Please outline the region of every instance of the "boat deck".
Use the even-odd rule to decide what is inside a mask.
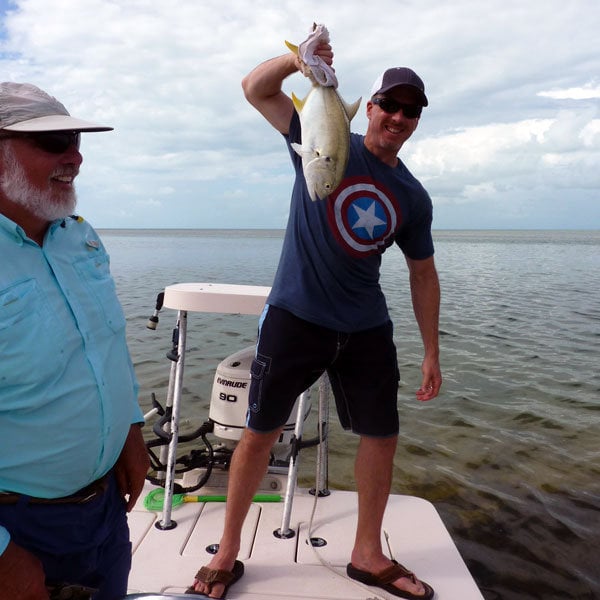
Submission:
[[[348,578],[345,571],[353,545],[357,511],[357,496],[355,492],[332,490],[330,495],[318,498],[310,534],[308,530],[316,500],[306,489],[297,489],[293,497],[289,526],[297,534],[284,540],[273,535],[282,526],[284,503],[253,503],[245,522],[239,559],[245,563],[245,574],[228,592],[227,598],[252,600],[280,598],[288,599],[370,600],[394,597],[376,588],[369,588]],[[191,583],[198,569],[211,560],[209,550],[220,541],[226,504],[216,502],[186,503],[173,508],[171,517],[178,526],[166,530],[155,527],[163,518],[162,512],[151,512],[145,509],[143,499],[152,488],[148,483],[146,490],[129,518],[133,548],[133,565],[129,581],[129,593],[181,595]],[[392,556],[435,588],[437,600],[484,600],[433,505],[415,497],[394,495],[390,497],[384,520],[384,548],[390,548]],[[185,355],[187,311],[259,315],[262,310],[270,288],[210,283],[190,283],[167,286],[164,295],[164,307],[178,310],[178,355]],[[184,362],[178,359],[169,381],[173,383],[171,431],[177,431]],[[267,473],[259,493],[283,493],[285,478]],[[226,493],[225,473],[211,473],[212,489],[203,490],[201,494]],[[176,456],[177,436],[169,445],[169,456]],[[303,422],[304,409],[299,404],[297,424]],[[308,542],[309,537],[323,541],[319,548]],[[301,438],[301,431],[295,431],[296,438]]]
[[[371,600],[394,597],[377,588],[367,587],[346,577],[345,569],[353,543],[357,509],[355,492],[332,490],[331,495],[318,498],[310,537],[323,539],[326,545],[316,548],[308,542],[308,530],[315,499],[307,490],[299,489],[294,496],[290,526],[297,534],[289,539],[279,539],[273,534],[281,525],[283,503],[254,503],[244,525],[239,559],[245,563],[245,575],[229,591],[227,598],[252,600],[278,598],[290,600],[311,599]],[[133,566],[129,582],[129,593],[182,594],[191,582],[198,568],[211,560],[207,548],[219,541],[223,523],[225,503],[185,503],[172,509],[172,518],[178,525],[171,530],[161,530],[154,525],[162,519],[162,513],[148,512],[140,501],[129,517],[133,550]],[[384,548],[389,547],[394,557],[435,588],[437,600],[483,600],[482,596],[433,505],[425,500],[409,496],[395,495],[390,497],[384,520]]]

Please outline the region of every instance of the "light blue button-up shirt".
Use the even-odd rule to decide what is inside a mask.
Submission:
[[[22,228],[0,214],[0,490],[48,498],[62,497],[71,494],[104,475],[115,463],[122,449],[131,424],[145,420],[137,402],[138,387],[125,339],[125,320],[109,270],[109,258],[96,232],[83,219],[71,218],[50,224],[42,248],[28,238]],[[0,525],[0,554],[9,542],[7,533]]]

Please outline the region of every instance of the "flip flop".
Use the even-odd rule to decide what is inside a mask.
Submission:
[[[415,584],[419,581],[414,574],[396,561],[392,560],[393,564],[389,567],[376,574],[356,568],[349,562],[346,570],[349,577],[366,585],[378,587],[393,595],[410,600],[431,600],[435,593],[432,587],[422,581],[419,582],[424,586],[425,593],[418,595],[400,589],[393,585],[394,580],[405,577],[409,579]]]
[[[242,576],[244,572],[244,564],[240,561],[236,560],[231,571],[215,569],[211,569],[205,566],[200,569],[195,576],[197,580],[210,586],[208,594],[211,593],[213,585],[219,583],[225,585],[225,589],[221,598],[225,599],[229,587],[238,581]],[[207,596],[196,591],[191,586],[185,590],[185,594],[200,595],[206,598]]]

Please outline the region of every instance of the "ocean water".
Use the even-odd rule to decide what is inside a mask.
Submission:
[[[600,231],[437,231],[435,235],[436,259],[442,288],[441,347],[444,382],[440,398],[419,405],[413,396],[420,383],[421,344],[410,305],[406,266],[400,251],[391,247],[384,256],[381,280],[394,322],[402,380],[398,398],[402,431],[396,459],[393,492],[424,496],[435,504],[486,600],[585,599],[600,598],[600,300]],[[141,404],[148,411],[153,391],[164,401],[170,366],[166,357],[176,316],[173,310],[162,310],[157,332],[145,328],[158,292],[171,283],[194,281],[270,285],[282,243],[282,231],[153,230],[108,230],[100,232],[111,256],[112,269],[127,318],[129,344],[141,388]],[[256,316],[190,314],[183,408],[184,426],[197,424],[206,418],[215,367],[224,357],[255,342]],[[332,413],[329,486],[347,488],[351,479],[356,438],[340,430]],[[301,481],[310,484],[314,462],[309,451],[300,461]]]

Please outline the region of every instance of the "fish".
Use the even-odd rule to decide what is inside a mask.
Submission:
[[[301,144],[291,143],[292,148],[302,159],[303,172],[309,195],[312,201],[323,200],[337,188],[343,179],[349,156],[350,138],[350,122],[357,113],[362,97],[352,104],[347,104],[337,92],[337,80],[331,68],[325,64],[321,66],[313,60],[312,53],[319,43],[329,43],[328,31],[321,25],[314,25],[312,35],[299,47],[286,41],[286,46],[299,57],[303,73],[311,82],[311,88],[305,98],[301,100],[292,92],[292,101],[300,119],[302,134]],[[304,51],[308,42],[308,52]]]

